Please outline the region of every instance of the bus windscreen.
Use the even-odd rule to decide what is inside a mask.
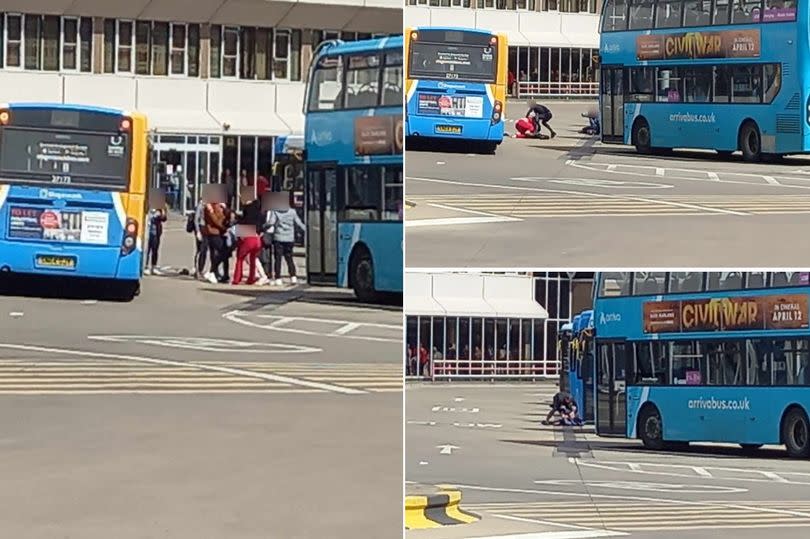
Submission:
[[[92,188],[114,190],[126,190],[128,186],[130,158],[130,143],[128,135],[121,133],[105,133],[62,130],[58,131],[14,126],[0,129],[0,182],[12,184],[63,185],[67,187]]]
[[[410,77],[418,79],[438,79],[490,83],[495,82],[497,66],[497,51],[495,47],[483,45],[413,42],[410,51]]]

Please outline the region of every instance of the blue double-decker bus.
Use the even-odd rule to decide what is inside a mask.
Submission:
[[[632,144],[643,154],[678,148],[711,149],[725,155],[739,150],[745,160],[752,161],[810,151],[810,72],[808,68],[810,41],[810,13],[807,1],[797,4],[795,0],[606,0],[602,11],[600,45],[601,79],[600,101],[603,142]]]
[[[380,292],[402,293],[403,284],[403,130],[402,126],[403,36],[352,42],[326,41],[317,47],[310,69],[305,107],[305,210],[307,229],[307,272],[309,283],[353,288],[360,300],[375,300]]]
[[[561,390],[569,392],[574,400],[581,416],[586,421],[592,421],[594,417],[594,398],[593,389],[594,357],[593,338],[594,330],[592,310],[586,310],[576,315],[569,324],[565,324],[561,329],[559,348],[563,354],[562,367],[562,377],[560,385]]]
[[[459,139],[479,144],[487,152],[494,152],[503,139],[508,57],[507,36],[488,31],[468,28],[420,27],[406,30],[405,51],[407,59],[406,86],[406,135],[413,139]]]
[[[646,447],[657,449],[697,442],[719,442],[739,444],[750,451],[765,444],[784,444],[792,457],[810,457],[810,330],[808,306],[810,299],[810,272],[726,272],[624,272],[599,274],[594,316],[596,361],[595,378],[597,434],[640,438]]]
[[[146,119],[143,115],[114,109],[50,103],[16,103],[0,106],[0,273],[36,276],[65,276],[98,279],[116,297],[129,300],[138,293],[142,269],[149,168],[149,148]]]

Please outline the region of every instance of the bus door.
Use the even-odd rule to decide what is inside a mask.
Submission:
[[[596,426],[597,434],[609,436],[624,436],[626,432],[626,342],[601,342],[598,347],[597,372],[596,411],[597,409]]]
[[[601,69],[600,114],[602,141],[608,143],[623,143],[624,131],[624,66],[606,66]]]
[[[592,342],[588,341],[584,346],[582,361],[580,368],[580,377],[583,389],[583,407],[582,418],[587,422],[593,421],[595,416],[594,413],[594,386],[595,382],[594,375],[595,369]]]
[[[338,209],[337,198],[337,168],[333,165],[324,167],[310,168],[307,172],[307,188],[306,211],[307,245],[306,249],[308,281],[314,284],[336,285],[337,281],[337,213]]]

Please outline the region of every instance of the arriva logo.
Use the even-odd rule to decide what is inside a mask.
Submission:
[[[310,142],[317,146],[327,145],[332,143],[334,139],[332,131],[323,131],[317,132],[316,130],[311,136]]]
[[[600,324],[604,324],[614,322],[621,322],[621,315],[618,313],[610,313],[606,314],[601,312],[600,319]]]
[[[466,86],[463,84],[454,84],[443,82],[438,82],[437,86],[440,88],[445,89],[449,88],[456,89],[466,89]]]
[[[603,46],[602,51],[604,53],[616,53],[620,51],[620,47],[619,44],[607,44],[607,43]]]
[[[40,189],[39,194],[39,198],[54,199],[61,199],[82,200],[82,194],[74,192],[60,192],[52,191],[48,189]]]

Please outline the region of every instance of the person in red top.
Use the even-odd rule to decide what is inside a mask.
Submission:
[[[267,178],[263,175],[259,175],[257,180],[256,189],[256,198],[260,200],[263,194],[269,190],[269,182]]]
[[[515,91],[515,89],[514,91],[516,79],[514,74],[511,70],[509,71],[508,72],[508,90],[510,94],[510,95],[514,95]]]

